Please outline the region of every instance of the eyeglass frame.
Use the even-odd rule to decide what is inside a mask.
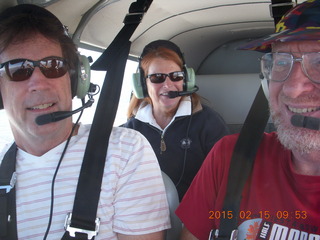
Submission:
[[[318,84],[320,84],[320,78],[319,76],[319,81],[316,81],[310,77],[310,76],[306,70],[304,63],[304,56],[308,54],[312,54],[316,53],[319,54],[319,61],[320,59],[320,52],[310,52],[298,53],[303,55],[300,56],[302,57],[296,57],[291,53],[295,53],[294,52],[288,53],[290,52],[272,52],[264,54],[261,58],[259,58],[260,61],[261,71],[263,75],[268,81],[281,82],[285,82],[289,77],[291,73],[295,62],[300,62],[302,70],[311,82]],[[281,80],[277,80],[269,79],[263,70],[263,60],[267,55],[271,55],[274,54],[278,54],[289,55],[291,58],[291,65],[287,75],[286,75],[285,79]],[[320,60],[319,63],[320,65]]]

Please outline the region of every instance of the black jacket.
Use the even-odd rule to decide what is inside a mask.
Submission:
[[[143,122],[133,117],[126,122],[123,126],[136,130],[143,134],[148,140],[152,146],[155,153],[158,159],[161,170],[167,174],[172,180],[176,186],[181,200],[199,169],[207,154],[208,154],[212,147],[220,138],[229,133],[229,131],[224,121],[220,115],[209,107],[201,104],[200,108],[191,115],[178,117],[169,125],[165,132],[162,131],[148,123]]]

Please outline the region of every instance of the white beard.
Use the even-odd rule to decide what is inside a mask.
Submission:
[[[273,112],[271,109],[271,115],[274,123],[277,129],[277,133],[279,141],[281,142],[284,147],[292,151],[296,151],[303,155],[311,153],[313,151],[320,151],[320,131],[297,127],[290,125],[285,124],[282,117],[282,114],[278,112]]]

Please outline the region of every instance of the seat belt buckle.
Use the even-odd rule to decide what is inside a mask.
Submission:
[[[144,12],[137,12],[135,13],[128,13],[125,17],[123,21],[124,24],[136,24],[141,22],[144,15]]]
[[[70,236],[72,237],[76,237],[76,233],[82,233],[87,234],[87,239],[93,239],[93,237],[97,236],[100,228],[100,219],[98,218],[96,218],[95,223],[95,228],[94,232],[93,230],[79,229],[81,228],[72,227],[70,226],[71,224],[72,213],[68,213],[65,220],[64,227],[66,231],[68,231]]]
[[[238,231],[237,229],[233,230],[232,231],[230,237],[230,238],[226,236],[219,236],[219,229],[212,229],[210,232],[208,240],[220,239],[220,240],[224,239],[233,240],[237,240],[238,238]]]
[[[144,15],[146,13],[150,6],[153,0],[141,1],[137,0],[136,2],[132,2],[129,8],[129,12],[125,17],[123,23],[126,24],[137,24],[141,22]]]
[[[6,193],[8,193],[12,190],[10,189],[13,189],[17,180],[17,176],[16,172],[13,172],[12,177],[11,177],[9,185],[0,185],[0,190],[5,190]]]

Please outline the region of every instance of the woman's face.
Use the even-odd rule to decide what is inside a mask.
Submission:
[[[179,105],[181,97],[169,98],[168,93],[170,91],[183,91],[183,80],[177,81],[173,81],[167,76],[164,82],[160,83],[152,83],[148,77],[146,80],[149,97],[151,98],[153,104],[153,108],[154,112],[165,114],[175,113]],[[174,61],[161,58],[156,58],[151,61],[148,70],[148,75],[157,73],[161,73],[168,74],[173,72],[182,71],[179,65],[174,62]]]

